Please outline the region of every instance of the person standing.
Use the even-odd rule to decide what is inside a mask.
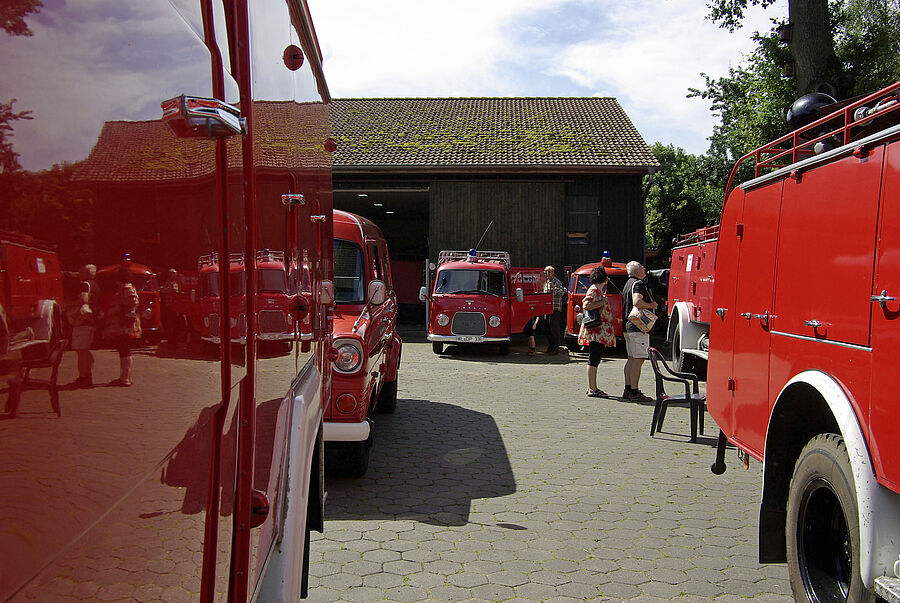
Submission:
[[[592,284],[586,293],[582,304],[583,310],[597,311],[601,319],[601,324],[591,328],[586,327],[583,321],[578,334],[578,343],[583,346],[588,346],[589,353],[587,371],[588,388],[586,395],[590,397],[608,398],[608,394],[597,387],[597,370],[602,357],[602,347],[615,347],[615,337],[612,326],[612,317],[606,292],[608,283],[608,277],[603,266],[597,266],[591,272],[589,277]]]
[[[89,388],[93,386],[92,371],[94,363],[94,358],[91,350],[95,333],[98,289],[95,280],[97,268],[94,264],[85,264],[79,271],[79,290],[77,302],[70,315],[70,319],[72,326],[72,349],[76,351],[77,357],[78,377],[68,386],[72,388]]]
[[[553,309],[552,314],[547,315],[547,321],[546,326],[547,330],[548,344],[547,353],[551,355],[559,354],[561,316],[566,303],[567,291],[565,287],[558,278],[555,277],[555,269],[549,265],[544,268],[545,283],[543,291],[552,293]]]
[[[136,341],[140,339],[142,334],[140,319],[137,312],[139,297],[136,289],[132,282],[132,275],[127,266],[123,264],[117,274],[117,290],[113,307],[107,317],[107,322],[104,332],[105,336],[115,342],[120,361],[120,376],[108,384],[114,386],[128,387],[132,385],[132,368],[133,362],[132,349]]]
[[[623,330],[626,346],[627,360],[624,368],[625,386],[623,394],[623,399],[631,401],[648,402],[653,400],[641,392],[639,386],[642,364],[648,358],[649,338],[649,333],[643,333],[632,323],[627,318],[633,308],[655,310],[658,304],[652,298],[649,289],[643,281],[646,275],[646,269],[637,261],[631,261],[625,266],[629,278],[623,290],[624,322]]]

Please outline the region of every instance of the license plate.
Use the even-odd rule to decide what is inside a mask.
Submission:
[[[457,336],[457,342],[463,343],[472,342],[482,342],[482,336],[476,336],[472,335],[470,336]]]

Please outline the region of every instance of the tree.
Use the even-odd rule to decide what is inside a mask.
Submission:
[[[788,5],[789,13],[791,62],[784,64],[789,65],[794,77],[795,92],[797,96],[814,91],[824,92],[837,96],[841,95],[840,86],[845,79],[842,67],[836,56],[829,17],[828,0],[789,0]],[[749,5],[770,6],[776,0],[711,0],[708,5],[711,19],[732,32],[741,27],[744,11]]]
[[[666,265],[674,237],[717,222],[723,198],[723,186],[717,183],[727,175],[728,165],[723,161],[707,156],[698,156],[686,153],[683,149],[657,143],[652,146],[652,150],[662,166],[655,174],[647,199],[646,233],[648,246],[659,250],[658,260]]]

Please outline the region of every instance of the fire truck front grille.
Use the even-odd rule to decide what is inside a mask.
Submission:
[[[456,312],[453,317],[451,328],[451,333],[455,335],[475,335],[482,336],[486,334],[486,324],[484,314],[476,312]]]
[[[259,329],[261,333],[284,333],[287,329],[286,317],[284,312],[277,310],[264,310],[259,312]]]
[[[209,328],[211,337],[219,337],[220,327],[220,318],[218,314],[210,314],[209,317],[210,323]]]

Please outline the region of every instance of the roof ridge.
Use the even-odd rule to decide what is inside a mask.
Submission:
[[[365,100],[373,100],[377,101],[384,100],[617,100],[617,97],[607,96],[464,96],[456,97],[357,97],[333,98],[332,101]]]

